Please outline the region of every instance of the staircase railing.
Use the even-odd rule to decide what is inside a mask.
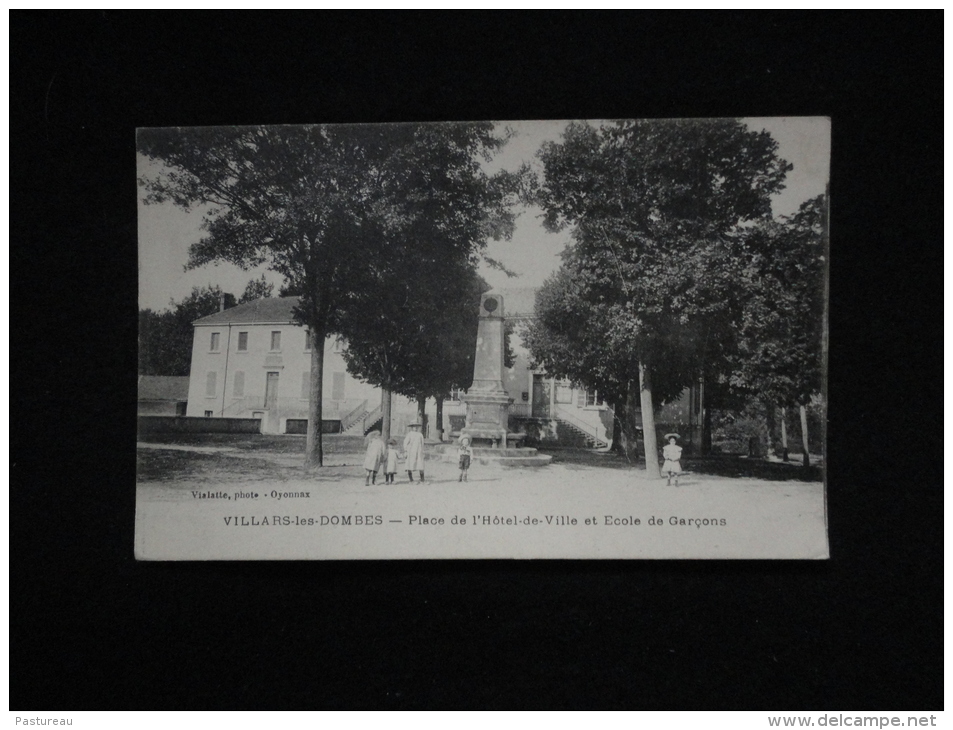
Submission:
[[[373,425],[377,420],[382,418],[382,409],[380,405],[363,418],[363,432],[366,432],[369,426]]]
[[[341,419],[341,431],[344,432],[353,426],[357,422],[362,420],[366,411],[367,401],[366,399],[355,408]]]
[[[555,415],[557,419],[565,421],[578,430],[596,442],[604,445],[608,445],[607,440],[598,434],[598,429],[590,425],[570,414],[557,404],[555,407]]]

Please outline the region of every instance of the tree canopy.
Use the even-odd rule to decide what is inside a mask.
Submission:
[[[822,388],[825,297],[824,283],[826,248],[825,195],[804,202],[793,216],[766,223],[748,233],[747,242],[751,253],[743,286],[747,296],[741,316],[736,326],[738,348],[730,359],[729,385],[739,393],[756,397],[766,403],[784,406],[806,406]]]
[[[777,144],[767,132],[754,132],[735,119],[710,120],[620,121],[596,129],[582,122],[568,125],[560,142],[545,143],[539,153],[545,171],[538,198],[545,212],[544,223],[551,231],[571,227],[574,237],[563,269],[579,289],[576,297],[602,326],[603,352],[614,359],[612,383],[639,382],[649,471],[656,471],[652,383],[666,377],[666,395],[689,384],[693,369],[720,363],[731,350],[731,328],[744,304],[736,282],[745,258],[737,258],[737,233],[770,217],[770,197],[781,189],[790,165],[777,155]],[[547,367],[559,367],[547,359]]]
[[[272,296],[274,291],[274,285],[268,282],[264,274],[258,279],[253,279],[249,281],[243,293],[239,299],[239,303],[242,304],[264,298],[268,298]]]
[[[225,309],[236,305],[235,295],[223,292],[219,286],[208,285],[204,287],[194,287],[190,295],[179,302],[170,300],[170,307],[160,313],[147,308],[139,311],[139,375],[152,375],[188,376],[190,372],[193,337],[193,322],[200,318],[217,312],[223,304]]]
[[[139,152],[166,165],[158,175],[142,181],[148,193],[147,202],[170,201],[186,209],[201,202],[209,207],[204,219],[205,236],[191,247],[189,265],[193,267],[224,260],[245,268],[264,264],[284,278],[284,289],[302,296],[296,316],[312,336],[312,369],[307,462],[318,465],[322,460],[320,433],[324,338],[332,332],[352,339],[346,323],[354,320],[355,308],[368,306],[362,293],[393,282],[407,271],[403,260],[422,247],[418,258],[456,265],[476,262],[488,239],[510,236],[515,216],[512,207],[520,194],[522,174],[503,172],[490,176],[480,166],[507,142],[490,123],[456,124],[322,125],[139,130]]]

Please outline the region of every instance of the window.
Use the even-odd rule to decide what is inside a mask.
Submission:
[[[555,402],[559,404],[572,404],[572,388],[570,384],[565,382],[561,382],[556,384]]]
[[[310,371],[306,371],[302,373],[301,386],[301,393],[300,397],[303,399],[310,399]]]
[[[306,329],[304,335],[304,351],[311,351],[310,331]]]
[[[210,351],[215,352],[219,350],[220,342],[220,332],[212,332],[210,338]]]
[[[204,417],[209,418],[211,418],[213,415],[213,411],[209,410],[205,410],[207,411],[204,411]]]
[[[332,400],[341,401],[345,399],[344,391],[345,391],[345,372],[334,372],[332,378]]]
[[[466,392],[459,388],[453,387],[450,392],[450,400],[453,402],[461,402],[461,396]]]
[[[585,393],[585,405],[588,407],[604,406],[604,402],[602,398],[598,396],[598,392],[594,389],[587,389]]]
[[[233,378],[233,397],[244,397],[244,385],[245,373],[242,371],[235,371]]]
[[[281,331],[271,331],[271,351],[280,351],[281,347]]]
[[[215,397],[216,393],[216,386],[217,374],[214,370],[207,373],[206,386],[206,397]]]
[[[244,332],[238,332],[238,338],[237,351],[248,351],[248,331]]]
[[[343,346],[343,341],[341,337],[336,337],[333,344],[332,349],[333,353],[338,353],[342,352]]]

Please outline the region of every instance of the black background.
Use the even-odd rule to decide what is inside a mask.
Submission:
[[[11,709],[301,708],[942,709],[942,13],[420,14],[58,13],[12,12],[11,20],[10,699]],[[133,558],[137,293],[134,127],[220,124],[482,119],[715,116],[826,115],[833,117],[829,488],[830,562],[581,562],[136,563]]]

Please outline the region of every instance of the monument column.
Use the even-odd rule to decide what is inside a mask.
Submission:
[[[508,412],[511,401],[503,385],[504,334],[503,301],[499,295],[487,292],[481,299],[474,364],[473,384],[464,397],[467,407],[466,424],[460,434],[469,436],[474,445],[490,443],[494,446],[506,447]]]

